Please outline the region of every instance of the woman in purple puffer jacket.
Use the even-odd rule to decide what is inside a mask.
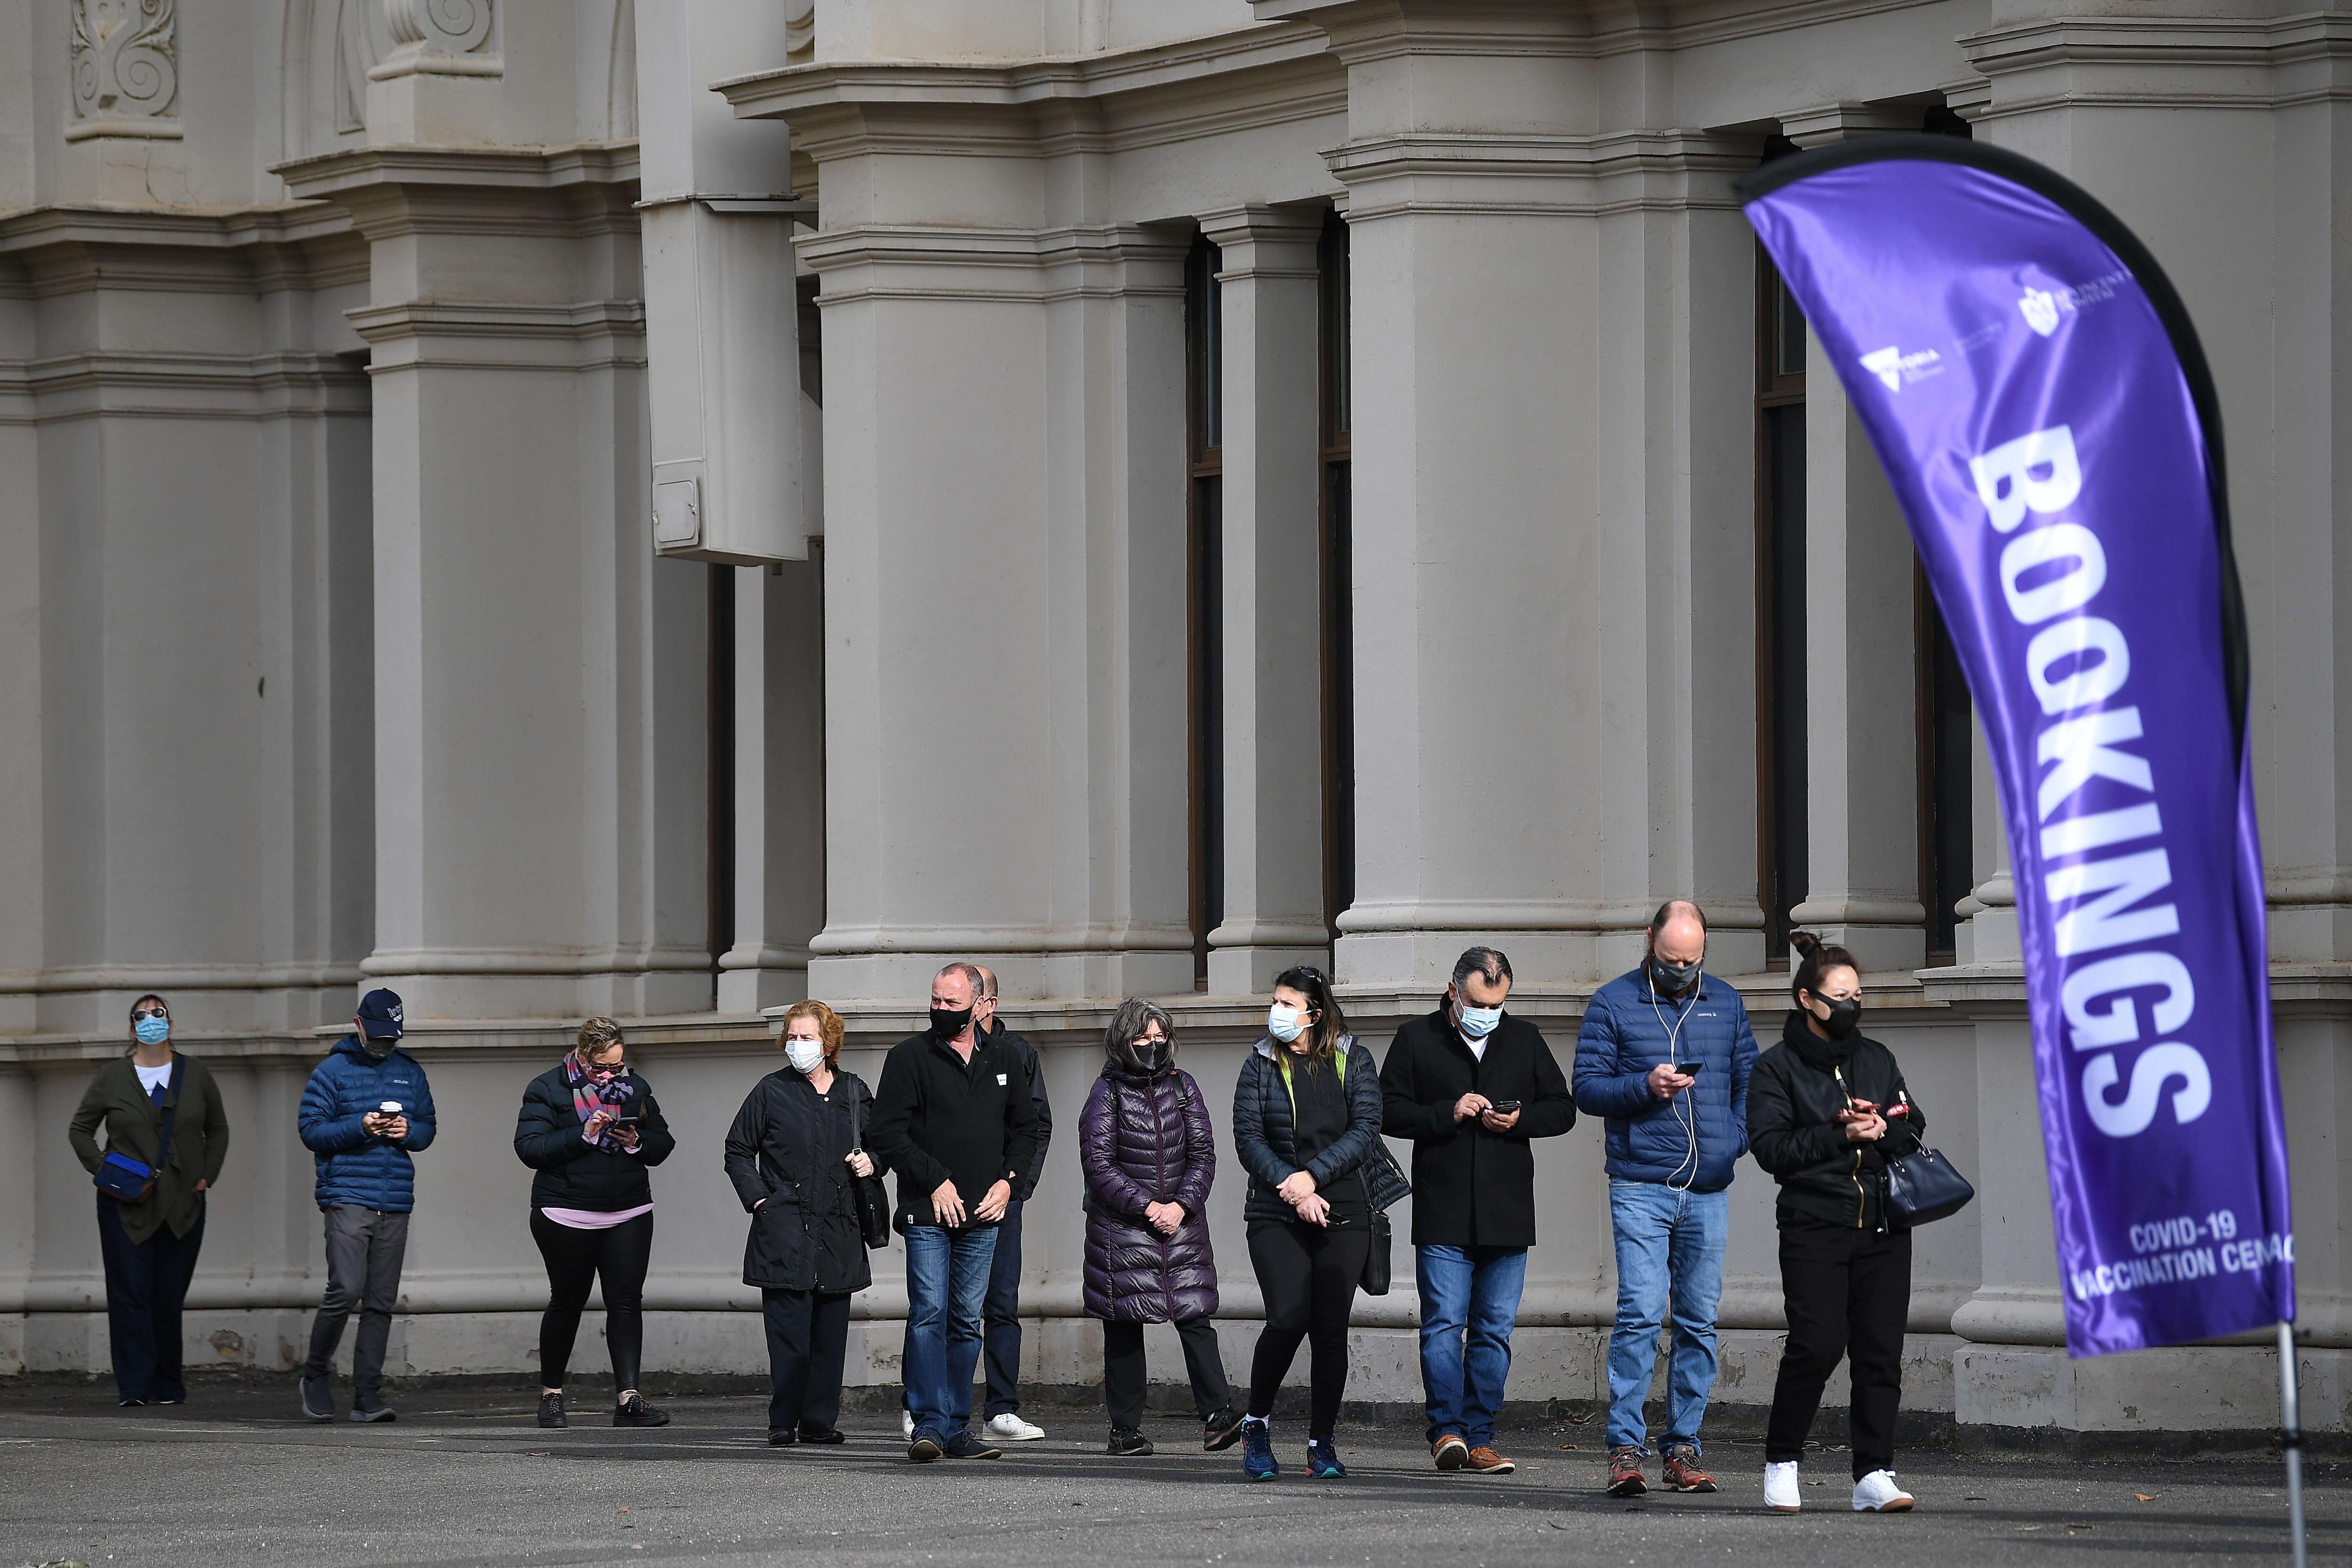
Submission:
[[[1139,1430],[1146,1394],[1145,1323],[1172,1321],[1179,1332],[1208,1451],[1226,1448],[1240,1436],[1241,1413],[1233,1408],[1212,1318],[1218,1306],[1215,1270],[1204,1206],[1216,1165],[1211,1121],[1195,1080],[1173,1066],[1176,1046],[1170,1015],[1147,1000],[1133,997],[1121,1004],[1106,1035],[1106,1065],[1083,1111],[1079,1142],[1087,1216],[1083,1285],[1086,1311],[1104,1322],[1105,1391],[1112,1426],[1107,1452],[1115,1457],[1145,1457],[1154,1450]]]

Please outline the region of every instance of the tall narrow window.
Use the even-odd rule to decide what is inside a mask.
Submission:
[[[1219,247],[1197,237],[1186,264],[1186,294],[1188,445],[1188,564],[1190,783],[1190,908],[1197,988],[1207,984],[1208,935],[1223,920],[1223,834],[1222,730],[1223,551],[1222,530],[1222,365]]]
[[[1350,510],[1350,282],[1348,228],[1339,214],[1328,214],[1319,248],[1320,296],[1319,358],[1321,655],[1324,809],[1324,902],[1327,927],[1336,939],[1338,917],[1354,901],[1356,857]]]
[[[1807,879],[1807,793],[1805,656],[1805,322],[1792,295],[1759,246],[1757,255],[1757,569],[1759,901],[1764,916],[1768,961],[1786,963],[1791,910],[1805,898]]]
[[[708,567],[707,664],[707,931],[713,972],[735,942],[735,900],[734,897],[736,790],[735,785],[736,584],[742,568],[713,563]]]
[[[1973,888],[1972,795],[1972,706],[1954,646],[1921,572],[1915,568],[1916,710],[1918,720],[1918,830],[1921,900],[1927,910],[1926,948],[1929,966],[1956,962],[1956,906]]]

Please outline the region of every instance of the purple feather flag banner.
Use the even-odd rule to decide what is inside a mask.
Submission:
[[[1747,214],[1833,365],[1899,499],[1989,739],[2012,859],[2068,1344],[2078,1357],[2218,1337],[2294,1318],[2289,1180],[2270,1014],[2263,867],[2245,737],[2246,639],[2228,535],[2219,416],[2201,352],[2176,295],[2142,245],[2089,196],[2039,163],[1951,137],[1882,136],[1776,161],[1739,183]]]

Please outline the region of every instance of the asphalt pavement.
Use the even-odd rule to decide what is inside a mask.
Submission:
[[[1009,1568],[1137,1568],[1145,1564],[1581,1564],[1906,1565],[2286,1562],[2285,1503],[2279,1463],[2260,1458],[2088,1463],[1924,1451],[1900,1462],[1918,1510],[1897,1517],[1853,1514],[1846,1454],[1828,1447],[1807,1462],[1806,1511],[1787,1517],[1760,1510],[1760,1447],[1719,1440],[1706,1454],[1724,1489],[1716,1495],[1607,1499],[1597,1424],[1511,1430],[1500,1446],[1520,1463],[1511,1477],[1437,1474],[1415,1430],[1341,1428],[1347,1480],[1305,1479],[1301,1425],[1276,1421],[1279,1481],[1245,1484],[1235,1450],[1208,1456],[1190,1418],[1155,1414],[1147,1430],[1161,1450],[1147,1459],[1109,1459],[1100,1412],[1069,1407],[1031,1412],[1049,1433],[992,1461],[908,1464],[892,1415],[850,1415],[844,1447],[768,1448],[762,1399],[707,1396],[660,1400],[676,1419],[660,1430],[615,1430],[599,1408],[561,1432],[539,1429],[527,1392],[425,1391],[398,1394],[396,1424],[304,1421],[291,1377],[277,1385],[201,1387],[185,1407],[118,1410],[101,1386],[0,1388],[0,1564],[173,1565],[494,1564],[527,1568],[587,1563],[1005,1564]],[[2314,1561],[2352,1558],[2352,1465],[2316,1463],[2309,1491]]]

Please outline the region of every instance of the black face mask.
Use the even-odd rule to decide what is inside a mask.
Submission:
[[[935,1037],[941,1041],[950,1041],[961,1033],[971,1021],[972,1010],[970,1006],[958,1009],[944,1009],[934,1006],[929,1011],[931,1029]]]
[[[362,1032],[360,1038],[363,1052],[371,1061],[381,1063],[387,1059],[395,1047],[396,1042],[391,1039],[380,1039]]]
[[[1690,988],[1699,975],[1703,961],[1683,965],[1671,964],[1654,953],[1650,960],[1654,984],[1658,990],[1667,994],[1679,995]]]
[[[1817,1020],[1832,1039],[1843,1041],[1851,1037],[1857,1028],[1862,1011],[1862,1002],[1857,998],[1836,1000],[1822,998],[1830,1009],[1828,1018]]]

